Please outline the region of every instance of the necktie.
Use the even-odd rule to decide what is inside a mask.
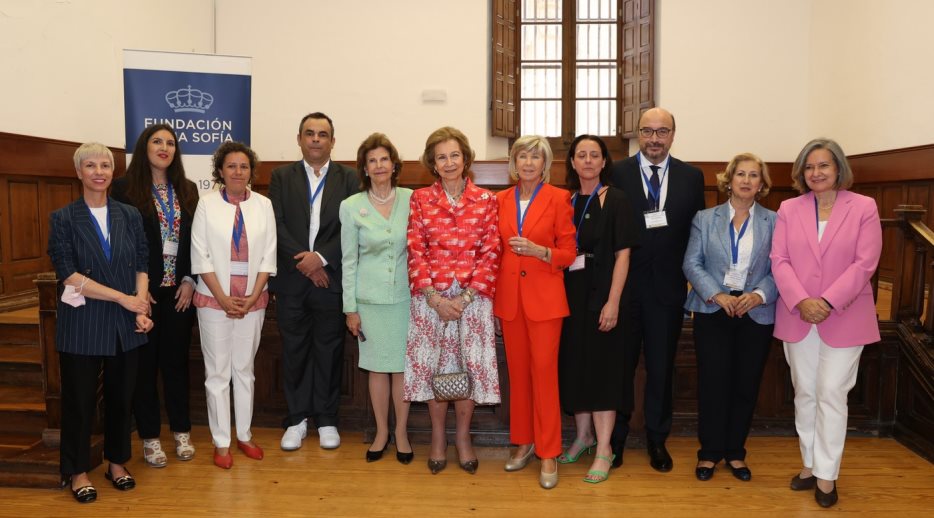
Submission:
[[[652,174],[650,179],[651,189],[657,196],[655,200],[653,200],[655,205],[655,209],[659,209],[661,193],[660,192],[660,182],[659,178],[658,171],[660,167],[656,165],[649,165],[650,169],[652,170]]]

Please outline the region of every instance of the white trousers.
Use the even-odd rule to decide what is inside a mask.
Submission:
[[[832,348],[820,339],[816,325],[812,325],[811,331],[802,341],[795,343],[784,342],[785,357],[790,368],[795,394],[795,423],[804,467],[811,469],[814,475],[823,480],[836,480],[839,474],[847,428],[848,408],[847,395],[856,383],[859,359],[864,346]]]
[[[240,441],[251,441],[252,435],[250,431],[253,411],[254,375],[254,359],[258,349],[266,309],[251,312],[241,319],[229,319],[223,311],[210,308],[197,308],[198,323],[205,366],[205,383],[209,425],[215,447],[224,448],[229,447],[231,442],[230,385],[233,380],[234,408],[237,436]]]

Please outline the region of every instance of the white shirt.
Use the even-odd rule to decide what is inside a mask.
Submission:
[[[310,209],[309,246],[309,250],[314,251],[314,245],[316,237],[320,228],[320,216],[323,193],[323,187],[322,192],[316,197]],[[320,169],[319,175],[315,175],[313,167],[303,160],[303,163],[310,187],[310,191],[309,196],[313,196],[319,185],[324,182],[331,162],[330,160]],[[320,253],[315,252],[321,259],[324,265],[328,264],[325,258]]]
[[[105,241],[110,242],[109,227],[108,221],[107,220],[108,208],[106,205],[102,207],[89,207],[91,213],[97,221],[100,228],[105,239]]]
[[[651,179],[653,172],[650,166],[656,165],[659,167],[658,172],[660,183],[660,189],[659,211],[664,209],[667,196],[667,189],[669,174],[669,169],[670,155],[667,155],[663,161],[658,164],[653,164],[644,157],[640,152],[638,156],[641,172],[640,176],[643,184],[644,195],[649,199],[649,185],[646,180]]]
[[[735,266],[736,270],[740,272],[745,279],[750,266],[754,240],[753,226],[755,205],[754,203],[749,209],[748,219],[749,223],[742,237],[739,241],[738,250],[738,260]],[[728,202],[729,210],[729,224],[733,225],[733,220],[736,212],[731,202]],[[765,294],[763,290],[757,288],[751,291],[754,293],[759,294],[763,301],[763,305],[767,303]],[[734,225],[734,235],[738,237],[739,234]]]

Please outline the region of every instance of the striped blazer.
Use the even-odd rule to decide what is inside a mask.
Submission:
[[[107,261],[97,235],[91,213],[83,198],[51,213],[48,250],[59,281],[58,289],[59,299],[57,307],[56,351],[89,356],[116,356],[118,343],[125,352],[146,343],[148,339],[146,333],[136,333],[135,314],[112,302],[87,298],[86,305],[76,308],[61,302],[60,296],[64,288],[62,281],[77,272],[99,283],[124,293],[135,294],[137,272],[148,273],[148,248],[140,214],[136,208],[108,197],[108,215],[112,254],[111,260]]]

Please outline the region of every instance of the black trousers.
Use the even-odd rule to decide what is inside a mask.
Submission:
[[[283,427],[292,426],[310,417],[316,427],[337,426],[346,325],[345,316],[342,311],[342,295],[325,289],[310,287],[303,295],[277,294],[277,319],[282,342],[283,373],[285,394],[289,412],[283,422]]]
[[[722,459],[728,461],[745,459],[746,453],[744,446],[756,404],[762,375],[768,357],[774,325],[759,325],[747,315],[740,318],[730,318],[722,309],[712,314],[694,313],[694,331],[698,373],[698,434],[701,447],[698,452],[698,460],[718,462]]]
[[[161,419],[159,395],[157,384],[161,373],[166,410],[171,430],[175,432],[189,432],[191,428],[189,393],[189,353],[195,310],[193,306],[182,312],[175,311],[175,294],[178,287],[159,287],[153,295],[156,301],[152,306],[153,329],[148,334],[149,342],[139,348],[139,363],[136,388],[133,400],[133,409],[140,438],[151,439],[160,437]]]
[[[634,297],[629,306],[627,323],[629,327],[623,341],[626,359],[623,369],[624,382],[629,388],[633,384],[640,353],[644,354],[644,365],[646,372],[646,380],[644,390],[644,414],[647,440],[657,443],[664,443],[670,433],[672,420],[672,379],[674,359],[683,323],[683,309],[679,306],[670,306],[659,303],[652,292]],[[614,446],[624,447],[630,429],[629,424],[634,401],[625,401],[624,406],[630,410],[626,412],[618,412],[611,441]],[[627,391],[631,399],[636,390],[632,389]]]
[[[68,476],[89,471],[91,467],[90,454],[90,442],[98,397],[98,385],[103,368],[104,432],[104,457],[112,463],[125,464],[131,457],[130,431],[131,427],[130,414],[131,401],[136,378],[138,355],[136,349],[126,352],[121,351],[122,344],[118,344],[116,356],[87,356],[60,352],[61,392],[62,417],[61,422],[60,467],[62,475]]]

